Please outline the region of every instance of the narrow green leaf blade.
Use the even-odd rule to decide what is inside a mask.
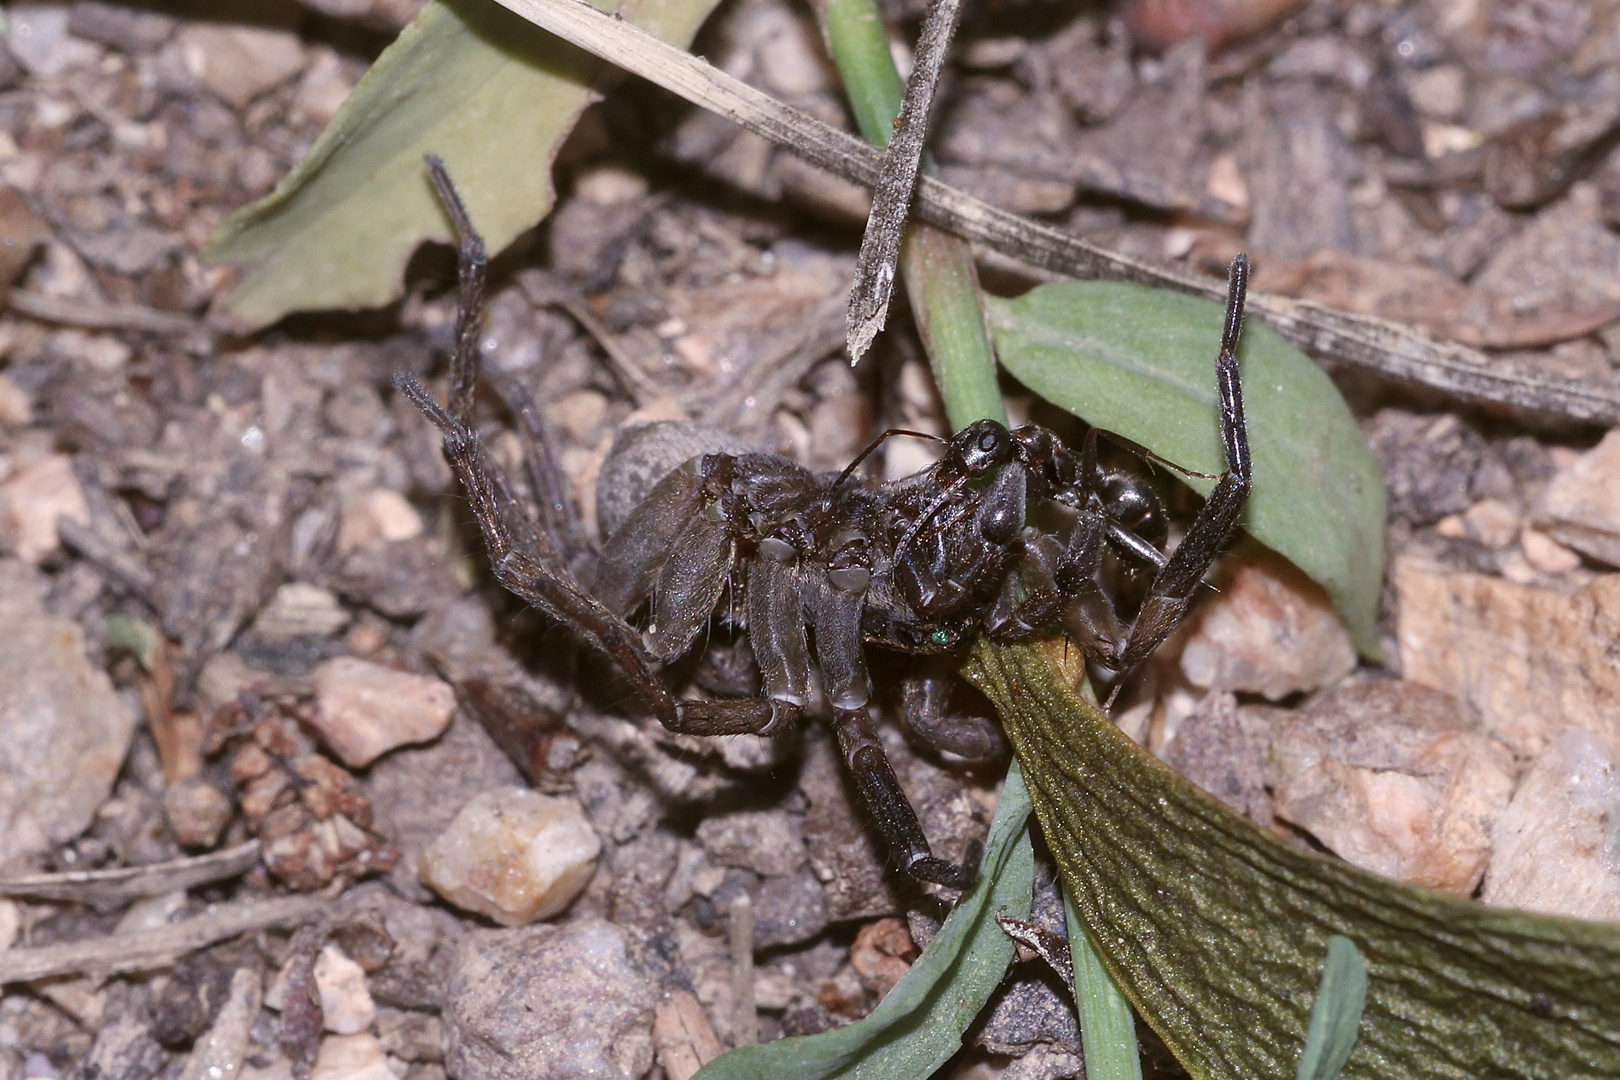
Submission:
[[[1403,885],[1283,843],[1200,791],[1136,744],[1074,691],[1080,658],[1061,641],[1013,646],[980,645],[966,672],[996,706],[1023,767],[1038,818],[1093,943],[1131,1002],[1196,1080],[1251,1080],[1292,1076],[1305,1043],[1308,1012],[1331,936],[1353,939],[1364,958],[1369,985],[1359,1036],[1341,1075],[1352,1080],[1514,1078],[1565,1080],[1620,1076],[1620,924],[1584,922],[1493,908],[1462,898]]]
[[[1223,314],[1219,306],[1192,296],[1120,282],[1067,282],[1042,285],[1015,299],[988,302],[992,332],[1003,366],[1038,394],[1092,424],[1131,439],[1185,468],[1217,475],[1225,468],[1218,439],[1215,370]],[[1384,565],[1385,502],[1381,470],[1338,391],[1319,367],[1274,332],[1250,319],[1243,332],[1240,357],[1255,483],[1243,526],[1257,539],[1288,558],[1327,590],[1363,656],[1377,656],[1376,611]],[[1205,494],[1214,482],[1193,477],[1188,484]]]
[[[1105,967],[1077,912],[1071,890],[1065,882],[1063,889],[1066,921],[1073,969],[1077,1012],[1081,1031],[1086,1080],[1143,1080],[1133,1012],[1130,1004]]]
[[[369,307],[387,303],[400,296],[404,264],[422,240],[449,240],[450,228],[426,180],[422,155],[432,151],[445,159],[491,251],[497,251],[548,214],[554,200],[550,162],[586,106],[596,99],[601,62],[487,0],[432,0],[369,70],[308,154],[268,196],[224,219],[202,253],[209,261],[240,265],[243,274],[226,301],[231,314],[249,326],[263,326],[294,310]],[[717,0],[625,0],[625,16],[676,45],[687,45]]]
[[[927,1077],[961,1048],[962,1037],[998,985],[1013,955],[1013,945],[994,918],[997,913],[1027,919],[1031,905],[1034,856],[1026,827],[1031,803],[1017,763],[1010,769],[990,829],[976,887],[959,901],[923,954],[871,1014],[856,1023],[817,1035],[782,1039],[765,1045],[740,1048],[709,1062],[693,1080],[915,1080]]]
[[[1326,963],[1313,1006],[1305,1046],[1296,1075],[1296,1080],[1337,1080],[1356,1043],[1366,1000],[1368,981],[1364,962],[1354,943],[1342,936],[1336,935],[1329,939]]]

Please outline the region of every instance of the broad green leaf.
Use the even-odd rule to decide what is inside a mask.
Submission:
[[[1527,914],[1403,885],[1287,844],[1238,816],[1138,746],[1072,689],[1080,676],[1078,655],[1058,641],[1016,646],[980,645],[966,672],[997,707],[1024,771],[1038,818],[1088,934],[1110,973],[1195,1080],[1278,1080],[1295,1075],[1329,939],[1349,937],[1364,958],[1368,985],[1358,1038],[1341,1075],[1347,1078],[1614,1078],[1620,1074],[1620,926]]]
[[[1296,1080],[1337,1080],[1354,1047],[1365,1006],[1368,983],[1365,965],[1353,942],[1344,937],[1335,935],[1329,939],[1327,958],[1313,1005],[1304,1050],[1296,1074]]]
[[[999,913],[1027,919],[1032,902],[1033,855],[1026,825],[1031,804],[1017,763],[1010,769],[990,829],[976,887],[958,902],[928,947],[873,1012],[858,1022],[817,1035],[788,1038],[763,1045],[740,1048],[709,1062],[693,1080],[919,1080],[927,1077],[961,1048],[962,1037],[1001,980],[1013,956],[1013,945],[994,918]]]
[[[1076,910],[1071,890],[1065,882],[1063,892],[1074,978],[1076,1005],[1082,1040],[1086,1080],[1142,1080],[1140,1056],[1136,1035],[1134,1014],[1128,1001],[1105,967],[1100,956],[1092,945]]]
[[[550,163],[585,107],[598,98],[602,63],[489,0],[431,0],[370,69],[307,155],[268,196],[224,219],[202,253],[207,260],[240,265],[243,274],[228,298],[229,312],[249,326],[263,326],[294,310],[381,306],[400,296],[404,265],[420,241],[450,239],[450,227],[426,179],[422,157],[430,151],[443,157],[491,251],[497,251],[548,214],[554,200]],[[687,45],[718,0],[623,0],[624,16],[675,45]]]
[[[1178,293],[1116,282],[1065,282],[1039,286],[1017,299],[988,301],[992,331],[1003,366],[1035,392],[1092,424],[1135,441],[1183,468],[1216,475],[1224,469],[1217,428],[1215,367],[1223,310],[1212,302]],[[1375,620],[1384,566],[1385,497],[1381,469],[1336,388],[1319,367],[1274,332],[1252,319],[1245,324],[1239,353],[1255,482],[1243,526],[1325,587],[1363,656],[1378,655]],[[1193,489],[1206,494],[1214,481],[1188,478]]]

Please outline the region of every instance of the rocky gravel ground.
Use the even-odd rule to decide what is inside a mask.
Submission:
[[[383,312],[304,314],[246,336],[218,314],[233,274],[195,254],[221,216],[265,193],[299,158],[417,4],[412,0],[104,3],[8,4],[0,80],[0,507],[0,950],[0,1080],[188,1080],[238,1066],[246,1079],[688,1078],[723,1048],[837,1027],[865,1014],[902,975],[947,912],[946,899],[896,878],[820,724],[779,740],[674,736],[649,719],[609,668],[495,586],[433,430],[390,383],[397,371],[441,380],[454,306],[449,253],[427,250],[408,267],[406,299]],[[1131,255],[1214,273],[1241,247],[1256,257],[1256,287],[1417,325],[1432,336],[1485,348],[1512,369],[1614,386],[1620,351],[1620,26],[1612,5],[1564,0],[1360,0],[1086,8],[1034,1],[970,11],[948,74],[934,146],[945,179]],[[1620,436],[1552,417],[1457,403],[1348,370],[1334,373],[1387,472],[1390,559],[1379,664],[1360,661],[1321,590],[1283,560],[1245,542],[1214,573],[1217,589],[1126,695],[1119,723],[1147,747],[1262,826],[1385,875],[1502,905],[1620,919],[1613,822],[1620,811]],[[617,432],[660,418],[713,423],[821,469],[841,467],[882,428],[945,429],[905,315],[854,373],[839,351],[863,195],[717,120],[628,82],[590,111],[558,161],[559,208],[495,263],[484,352],[539,400],[587,537],[621,510],[596,483]],[[807,9],[781,0],[737,0],[720,8],[697,49],[731,72],[833,123],[849,121]],[[1041,1080],[1081,1075],[1075,1017],[1050,973],[1018,963],[951,1074]],[[944,762],[887,723],[882,737],[936,851],[957,859],[985,834],[1000,775]],[[497,458],[516,466],[523,444],[492,396],[480,421]],[[897,477],[925,464],[916,444],[896,442],[877,469]],[[1037,889],[1037,918],[1062,923],[1049,868]],[[994,290],[1028,283],[1014,265],[984,266]],[[909,35],[922,7],[895,0],[887,12]],[[1014,414],[1050,415],[1009,382]]]

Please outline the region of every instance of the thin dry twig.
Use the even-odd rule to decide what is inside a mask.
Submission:
[[[13,311],[34,319],[87,329],[120,330],[165,334],[188,334],[198,332],[211,332],[205,323],[189,316],[135,304],[118,304],[57,297],[21,290],[11,290],[7,296],[6,305]]]
[[[758,1043],[758,1027],[754,975],[754,920],[751,899],[746,892],[735,897],[730,907],[730,949],[733,968],[733,995],[735,1011],[733,1041],[734,1048]]]
[[[639,408],[666,394],[657,384],[620,346],[616,338],[594,315],[582,301],[572,298],[558,300],[556,305],[578,323],[598,344],[622,383],[622,387]]]
[[[151,602],[156,590],[156,579],[150,569],[136,556],[119,548],[103,537],[95,529],[62,515],[57,522],[58,533],[63,542],[84,558],[118,580],[141,599]]]
[[[775,404],[818,363],[839,348],[843,341],[845,301],[841,293],[826,299],[791,329],[776,336],[736,381],[721,388],[695,411],[704,423],[727,425],[738,434],[747,437],[764,428]]]
[[[1432,388],[1466,401],[1506,404],[1526,410],[1600,424],[1620,424],[1620,389],[1522,372],[1473,348],[1427,339],[1405,327],[1373,317],[1352,314],[1307,301],[1251,293],[1247,311],[1308,352]],[[877,182],[882,159],[871,145],[782,103],[582,0],[498,0],[504,7],[580,47],[728,119],[840,177],[870,187]],[[924,174],[919,180],[915,210],[918,216],[1034,267],[1075,277],[1121,280],[1174,289],[1220,302],[1225,285],[1122,255],[989,205]]]
[[[316,896],[299,895],[256,902],[221,905],[197,917],[163,927],[36,948],[19,948],[0,953],[0,985],[31,981],[46,977],[89,973],[112,974],[164,966],[177,957],[245,932],[299,923],[318,916],[329,903]]]
[[[226,850],[144,866],[33,875],[0,882],[0,895],[77,903],[95,906],[160,895],[233,878],[246,872],[259,863],[260,843],[256,839]]]
[[[912,70],[893,133],[886,148],[854,274],[847,316],[847,344],[852,364],[859,361],[886,323],[895,277],[900,241],[916,186],[931,108],[943,63],[960,20],[962,0],[933,0],[919,37]]]

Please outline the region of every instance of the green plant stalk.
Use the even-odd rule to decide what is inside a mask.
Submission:
[[[1066,922],[1074,976],[1074,987],[1087,1080],[1143,1080],[1131,1005],[1108,972],[1087,934],[1084,923],[1078,915],[1070,888],[1065,882],[1063,889]]]
[[[1006,422],[1007,417],[996,374],[996,364],[987,333],[976,270],[968,244],[957,237],[925,222],[913,222],[907,227],[900,250],[901,273],[925,349],[951,425],[957,430],[978,419],[991,418]]]
[[[976,271],[968,243],[925,222],[909,222],[901,248],[900,269],[950,424],[958,429],[979,418],[1007,419],[996,376],[996,363],[985,324]],[[830,53],[844,83],[856,124],[869,143],[886,148],[904,93],[904,84],[893,62],[885,29],[873,0],[825,0],[817,6]]]

